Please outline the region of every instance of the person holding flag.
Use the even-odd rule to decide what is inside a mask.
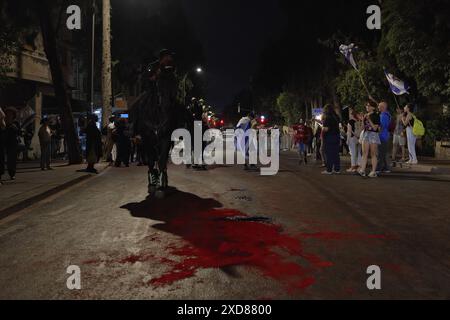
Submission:
[[[350,45],[346,45],[342,44],[339,48],[339,51],[343,54],[345,58],[352,66],[356,71],[360,78],[361,82],[365,89],[370,100],[371,100],[376,103],[378,103],[371,95],[369,90],[359,69],[355,59],[352,53],[358,50],[358,48],[355,44],[351,43]]]

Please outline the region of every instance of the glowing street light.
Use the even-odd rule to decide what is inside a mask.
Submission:
[[[197,73],[202,73],[203,71],[201,67],[197,67],[196,70]]]

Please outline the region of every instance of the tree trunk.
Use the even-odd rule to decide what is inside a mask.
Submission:
[[[102,102],[103,106],[102,119],[102,124],[104,125],[108,123],[112,113],[112,95],[111,72],[111,49],[110,34],[111,30],[110,23],[110,0],[103,0],[102,16],[103,26],[103,44],[102,71]]]
[[[68,94],[68,89],[63,72],[56,39],[55,30],[52,23],[51,14],[51,7],[54,5],[48,0],[39,2],[38,11],[45,52],[49,63],[55,94],[59,109],[66,141],[67,141],[69,164],[78,164],[82,162],[79,140],[75,128],[70,98]]]

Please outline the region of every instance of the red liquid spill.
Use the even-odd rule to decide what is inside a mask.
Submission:
[[[281,233],[279,227],[275,225],[244,221],[228,221],[223,218],[235,216],[247,216],[239,211],[226,209],[211,209],[206,211],[198,212],[193,215],[188,214],[178,216],[161,225],[161,229],[181,236],[190,243],[182,247],[168,248],[171,254],[182,258],[181,262],[173,264],[171,270],[159,277],[153,279],[148,283],[154,286],[160,286],[167,285],[179,280],[194,276],[197,270],[203,268],[224,268],[232,266],[243,265],[256,268],[264,275],[283,282],[291,289],[304,289],[314,283],[314,278],[311,274],[313,269],[331,266],[330,262],[323,261],[314,255],[304,253],[299,240]]]
[[[315,239],[320,241],[339,240],[385,239],[385,236],[350,233],[324,232],[299,234],[294,237],[282,233],[280,226],[252,221],[226,220],[227,217],[248,216],[239,211],[230,209],[221,209],[221,204],[213,199],[204,199],[189,193],[176,191],[169,198],[159,201],[146,200],[139,203],[132,203],[124,206],[134,217],[145,218],[164,222],[151,226],[156,229],[175,236],[179,239],[164,247],[167,252],[154,252],[144,251],[121,259],[97,260],[86,261],[87,264],[112,263],[129,264],[150,262],[163,263],[169,270],[162,275],[151,280],[147,283],[156,287],[170,285],[177,281],[193,277],[199,269],[219,268],[226,272],[234,272],[230,267],[237,266],[246,266],[269,278],[276,280],[283,284],[289,292],[307,288],[315,283],[315,275],[320,269],[332,266],[331,262],[323,260],[319,257],[303,250],[301,240]],[[159,240],[153,236],[141,240],[145,243]]]

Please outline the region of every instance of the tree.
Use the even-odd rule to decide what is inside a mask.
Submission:
[[[347,67],[347,71],[345,71],[335,79],[337,93],[342,104],[351,106],[360,111],[365,111],[364,106],[368,100],[368,96],[366,90],[362,84],[360,76],[356,70],[350,67]],[[382,76],[383,70],[379,62],[370,57],[359,59],[359,68],[361,75],[364,80],[371,95],[377,100],[385,100],[390,104],[394,104],[395,102],[387,84]]]
[[[448,21],[448,0],[440,0],[430,1],[420,0],[408,1],[407,6],[403,1],[393,0],[385,0],[383,4],[383,34],[379,49],[380,55],[384,60],[393,62],[401,72],[416,82],[418,94],[428,98],[436,96],[448,99],[450,98],[450,44],[450,25]]]
[[[11,53],[13,49],[18,50],[22,44],[19,40],[30,33],[35,34],[34,30],[40,30],[43,36],[44,48],[49,64],[57,102],[59,107],[68,150],[69,164],[76,164],[82,161],[78,138],[75,129],[68,87],[61,64],[59,41],[59,37],[61,25],[65,25],[65,21],[60,18],[70,3],[65,0],[50,1],[50,0],[35,1],[29,0],[7,0],[2,3],[1,9],[2,11],[2,20],[7,22],[5,30],[13,31],[5,37],[5,45],[1,46],[0,53],[4,52]],[[16,40],[10,41],[14,36]]]
[[[62,68],[57,36],[52,17],[52,8],[55,8],[55,1],[43,0],[36,7],[43,37],[44,48],[50,67],[54,89],[61,115],[62,125],[67,143],[68,155],[69,164],[78,164],[82,162],[81,152],[78,137],[76,133],[72,111],[71,101],[68,95],[69,91],[63,70]],[[62,1],[59,8],[64,4]]]
[[[286,124],[291,125],[299,121],[300,117],[304,115],[304,110],[305,112],[304,105],[300,98],[297,94],[290,92],[282,92],[277,99],[277,107],[280,113]]]

